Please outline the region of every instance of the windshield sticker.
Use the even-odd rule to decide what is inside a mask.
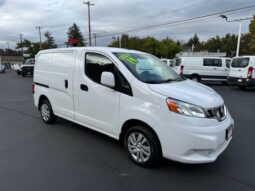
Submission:
[[[119,58],[120,60],[128,62],[135,65],[138,64],[138,60],[130,55],[131,54],[122,54]]]

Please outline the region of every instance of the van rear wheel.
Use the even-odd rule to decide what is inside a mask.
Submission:
[[[52,123],[56,122],[57,117],[58,116],[54,115],[51,105],[48,100],[43,100],[41,104],[40,105],[40,111],[42,119],[45,123],[50,124],[54,124]]]
[[[152,167],[157,165],[161,158],[161,154],[160,145],[157,139],[155,134],[149,129],[139,125],[129,128],[125,134],[124,141],[126,151],[130,159],[137,164],[141,166],[148,167]]]
[[[197,75],[193,75],[189,78],[192,80],[198,82],[200,81],[200,77]]]

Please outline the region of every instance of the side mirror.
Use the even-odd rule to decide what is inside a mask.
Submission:
[[[102,72],[101,77],[101,84],[111,88],[114,88],[115,86],[115,78],[113,74],[114,73],[108,72]]]

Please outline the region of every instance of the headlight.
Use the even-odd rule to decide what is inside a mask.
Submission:
[[[168,98],[170,99],[167,99],[167,104],[170,111],[180,114],[188,116],[198,117],[202,118],[206,118],[207,117],[206,113],[204,109],[198,106],[187,103],[180,101],[172,99]]]

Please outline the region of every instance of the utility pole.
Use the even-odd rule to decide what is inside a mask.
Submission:
[[[89,39],[89,46],[91,46],[92,45],[91,40],[91,25],[90,20],[91,22],[90,11],[90,6],[94,6],[94,4],[93,4],[89,1],[85,2],[82,3],[89,5],[88,6],[88,25]]]
[[[5,42],[7,43],[7,45],[8,51],[10,49],[9,42]]]
[[[40,30],[39,31],[40,45],[40,49],[42,49],[42,45],[41,36],[41,28],[43,27],[39,26],[36,26],[36,29]]]
[[[97,39],[97,34],[94,33],[93,36],[94,34],[94,45],[97,46],[96,37]]]
[[[236,57],[240,56],[239,55],[240,49],[240,45],[242,30],[242,21],[247,20],[253,19],[252,17],[248,18],[244,18],[232,20],[228,20],[228,17],[225,15],[220,15],[221,18],[226,19],[226,22],[239,22],[239,27],[238,40],[237,44]]]
[[[119,48],[123,47],[122,46],[122,42],[121,42],[122,40],[122,36],[118,37],[119,44]]]
[[[22,34],[20,34],[20,40],[22,53],[22,57],[24,55],[23,42]]]

